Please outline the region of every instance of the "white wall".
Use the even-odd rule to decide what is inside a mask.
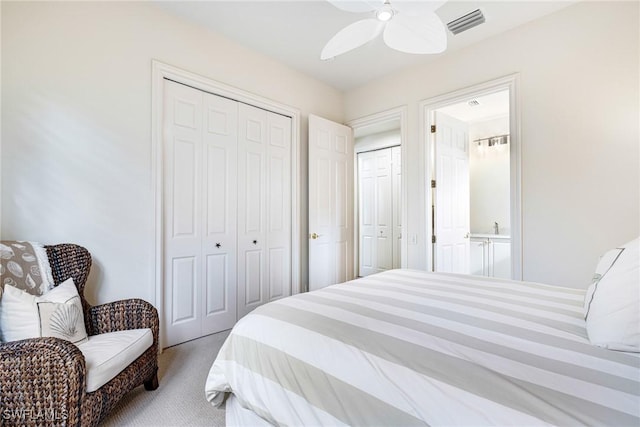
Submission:
[[[355,138],[354,143],[354,152],[356,153],[381,149],[401,145],[401,137],[400,130],[398,129],[373,134]]]
[[[133,296],[154,300],[151,266],[153,251],[150,125],[151,59],[156,59],[301,109],[302,188],[306,188],[306,117],[310,112],[341,123],[402,105],[409,105],[406,167],[408,171],[408,234],[418,236],[418,245],[409,245],[408,266],[422,269],[426,264],[424,181],[424,143],[419,140],[418,103],[425,99],[519,71],[521,77],[524,279],[586,287],[600,252],[639,235],[639,210],[638,2],[583,2],[489,40],[421,66],[413,67],[343,94],[338,91],[208,31],[169,15],[149,3],[103,2],[1,2],[2,84],[1,239],[29,239],[50,243],[68,241],[86,245],[94,256],[89,298],[93,303]],[[302,211],[306,219],[306,198],[302,199]],[[306,261],[306,243],[301,256]]]
[[[104,302],[125,297],[139,297],[154,301],[153,262],[153,191],[151,178],[151,60],[155,59],[297,108],[301,111],[301,188],[306,189],[307,115],[313,113],[340,122],[343,116],[342,94],[337,90],[202,28],[172,16],[148,2],[43,2],[2,2],[2,211],[1,238],[6,239],[27,239],[46,243],[75,242],[91,250],[94,261],[87,297],[93,302]],[[306,276],[306,234],[305,227],[302,258]],[[302,200],[303,219],[306,215],[306,191]]]
[[[509,144],[488,147],[485,140],[480,147],[473,141],[494,136],[509,134],[509,117],[505,116],[488,120],[469,122],[469,169],[470,191],[470,227],[471,233],[493,233],[494,222],[498,222],[500,234],[509,235],[510,231],[510,161]]]
[[[639,171],[639,6],[638,2],[609,2],[583,2],[437,60],[396,73],[345,94],[345,117],[351,120],[401,105],[409,106],[409,133],[405,165],[408,175],[408,234],[418,236],[418,245],[409,245],[409,267],[424,268],[428,254],[425,236],[424,142],[419,140],[418,103],[422,100],[517,72],[520,76],[521,117],[522,133],[523,279],[586,288],[592,275],[598,256],[607,249],[638,236],[640,212]]]

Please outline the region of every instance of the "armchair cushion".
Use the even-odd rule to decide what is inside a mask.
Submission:
[[[138,329],[119,331],[90,336],[88,340],[78,346],[85,358],[87,371],[86,378],[86,391],[90,393],[98,389],[115,377],[147,350],[153,343],[153,335],[151,329]]]
[[[70,278],[58,286],[38,298],[10,285],[5,285],[5,294],[0,303],[0,328],[4,342],[44,336],[51,336],[68,340],[77,344],[87,340],[82,305],[73,279]]]

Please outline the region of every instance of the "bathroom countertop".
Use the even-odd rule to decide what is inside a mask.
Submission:
[[[497,234],[485,233],[470,233],[469,237],[474,238],[483,238],[502,239],[510,239],[510,235]]]

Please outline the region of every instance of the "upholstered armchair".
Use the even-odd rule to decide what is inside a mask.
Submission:
[[[158,317],[156,309],[150,304],[140,299],[131,299],[90,307],[84,296],[84,290],[91,264],[91,254],[83,247],[71,244],[60,244],[46,247],[56,287],[71,276],[76,286],[83,306],[86,331],[89,337],[88,343],[98,342],[105,337],[119,337],[123,333],[107,334],[116,331],[127,331],[124,335],[143,331],[146,335],[145,345],[138,351],[142,354],[120,370],[112,379],[103,375],[105,383],[95,390],[87,391],[88,382],[88,369],[83,350],[69,341],[57,338],[34,338],[0,344],[0,425],[30,425],[93,426],[98,424],[127,392],[140,385],[144,385],[148,391],[158,388],[157,369],[158,341]],[[105,349],[114,346],[107,340]],[[100,372],[89,376],[98,379]]]

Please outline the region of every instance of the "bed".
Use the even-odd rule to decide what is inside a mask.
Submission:
[[[583,308],[586,291],[539,284],[474,276],[430,273],[416,270],[393,270],[276,301],[260,307],[238,322],[221,349],[206,380],[205,392],[208,400],[217,407],[226,404],[228,425],[420,425],[640,425],[640,354],[631,352],[616,351],[592,345],[587,337]]]

